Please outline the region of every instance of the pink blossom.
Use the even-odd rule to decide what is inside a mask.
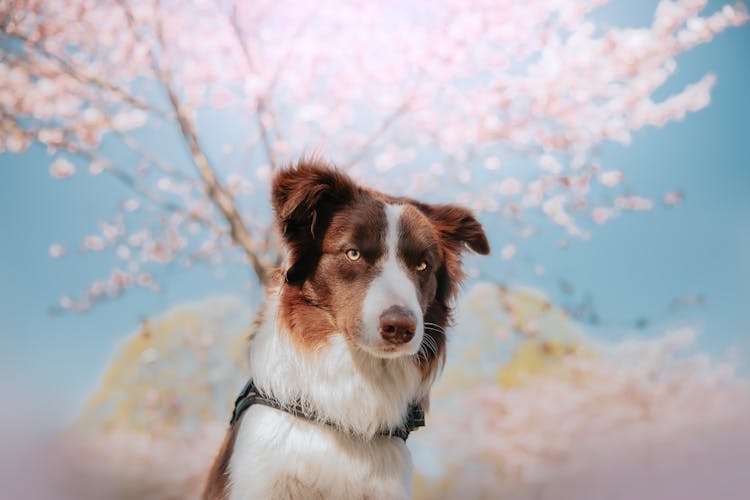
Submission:
[[[91,235],[85,237],[83,241],[83,249],[90,251],[100,251],[104,249],[105,245],[104,240],[102,237],[95,235]]]
[[[503,260],[509,260],[513,258],[516,254],[517,250],[515,245],[509,244],[504,246],[503,246],[501,250],[501,256]]]
[[[730,28],[747,23],[748,13],[740,3],[707,10],[705,0],[659,0],[650,20],[627,28],[605,25],[591,11],[606,0],[504,2],[418,2],[408,9],[394,2],[323,2],[315,5],[315,22],[308,22],[310,13],[294,2],[270,2],[261,15],[244,2],[112,2],[31,0],[10,5],[3,33],[14,42],[0,50],[0,107],[4,112],[0,148],[21,152],[33,141],[88,162],[91,175],[106,172],[134,193],[119,208],[126,221],[104,236],[105,243],[126,242],[141,263],[191,262],[190,249],[197,249],[208,233],[224,233],[231,224],[226,215],[242,211],[249,238],[234,238],[242,253],[223,243],[216,254],[250,253],[269,266],[282,251],[267,209],[252,214],[248,197],[266,189],[275,168],[316,151],[365,183],[384,190],[430,195],[449,182],[461,186],[445,190],[467,205],[524,227],[529,214],[540,212],[573,238],[590,237],[580,226],[589,214],[599,225],[621,210],[650,210],[654,203],[637,195],[638,186],[623,186],[626,172],[592,165],[598,149],[610,140],[628,145],[644,127],[662,127],[710,105],[716,77],[705,72],[680,89],[664,92],[666,82],[679,68],[684,54]],[[156,154],[160,145],[141,140],[146,126],[151,137],[187,144],[187,158],[169,158]],[[72,161],[58,157],[48,169],[54,178],[68,178],[76,172]],[[221,122],[233,131],[220,139],[215,157],[207,128]],[[613,200],[612,212],[599,207],[604,189],[604,200]],[[673,206],[681,197],[668,193],[663,204]],[[118,148],[101,148],[104,137],[119,143]],[[162,19],[160,38],[155,38],[155,19]],[[211,263],[226,262],[225,256],[211,256]],[[158,59],[160,71],[153,72],[152,56]],[[221,189],[207,184],[218,178]],[[535,164],[539,169],[515,168]]]
[[[138,276],[137,281],[140,286],[147,287],[151,286],[154,282],[153,274],[149,273],[142,273]]]
[[[488,170],[493,171],[498,170],[501,166],[501,159],[496,156],[491,156],[487,158],[486,158],[484,162],[484,167]]]
[[[674,191],[665,194],[663,198],[663,203],[668,206],[674,206],[678,205],[684,201],[684,196],[682,192],[678,191]]]
[[[64,296],[59,299],[59,306],[64,309],[72,309],[74,305],[74,301],[68,296]]]
[[[632,195],[630,196],[622,196],[615,199],[614,203],[617,208],[636,211],[648,211],[652,210],[654,205],[652,201],[643,197]]]
[[[127,130],[140,127],[140,126],[144,125],[147,119],[147,115],[143,111],[132,109],[133,110],[123,111],[114,116],[113,122],[114,128],[121,130]]]
[[[21,153],[29,146],[30,142],[22,133],[16,132],[8,135],[5,139],[5,146],[8,152],[15,153]]]
[[[64,134],[62,130],[56,129],[43,129],[38,133],[37,138],[41,143],[49,145],[53,145],[57,144],[63,140]]]
[[[105,168],[104,164],[100,162],[94,161],[89,164],[89,173],[92,175],[98,175],[102,172],[103,172]]]
[[[75,166],[68,160],[64,158],[58,158],[50,165],[49,172],[51,176],[57,179],[65,179],[71,177],[75,172]]]
[[[100,224],[101,232],[105,240],[110,243],[116,240],[124,231],[124,227],[120,224],[115,223],[101,222]]]
[[[540,157],[539,162],[541,168],[545,171],[556,174],[562,172],[563,167],[559,161],[552,155],[547,154]]]
[[[109,278],[108,283],[111,290],[115,293],[119,293],[125,288],[129,287],[132,283],[132,277],[127,273],[121,270],[122,269],[115,268]]]
[[[457,174],[456,178],[459,183],[464,184],[469,184],[471,181],[472,175],[471,177],[471,173],[472,172],[467,169],[461,169]]]
[[[148,240],[150,236],[148,230],[144,229],[133,233],[128,236],[128,244],[134,247],[139,247],[145,244]]]
[[[605,223],[617,213],[611,208],[607,207],[595,207],[592,212],[592,216],[595,222],[600,225]]]
[[[611,188],[616,186],[621,183],[624,177],[622,172],[617,170],[612,170],[599,173],[599,182],[603,185]]]
[[[502,195],[507,196],[515,195],[521,192],[522,186],[520,181],[512,177],[509,177],[502,180],[496,187],[497,192]]]
[[[123,202],[123,209],[128,212],[133,212],[137,211],[140,207],[140,200],[139,200],[135,198],[129,198]]]
[[[49,246],[48,253],[53,258],[58,258],[62,257],[66,255],[67,251],[66,247],[58,243],[54,243]]]
[[[131,258],[131,254],[132,254],[129,248],[125,245],[119,245],[117,248],[116,253],[117,257],[122,260],[128,260]]]

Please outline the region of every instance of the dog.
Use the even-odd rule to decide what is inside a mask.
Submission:
[[[427,204],[408,198],[391,196],[359,185],[341,171],[314,159],[279,171],[272,183],[271,197],[276,221],[289,255],[284,270],[277,270],[266,290],[266,302],[260,312],[250,347],[250,382],[238,399],[227,435],[209,473],[203,496],[205,500],[278,499],[406,499],[412,497],[412,462],[405,442],[409,432],[422,424],[422,412],[428,409],[430,389],[445,361],[446,329],[450,322],[452,302],[463,277],[460,254],[467,248],[485,256],[490,250],[484,230],[470,210],[459,206]]]

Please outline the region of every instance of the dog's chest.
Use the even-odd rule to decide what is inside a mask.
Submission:
[[[412,468],[409,452],[402,440],[395,437],[379,437],[369,441],[349,437],[323,425],[318,425],[270,408],[255,406],[247,411],[241,420],[229,466],[229,500],[245,500],[261,498],[286,499],[328,498],[371,499],[381,498],[402,499],[412,498]]]

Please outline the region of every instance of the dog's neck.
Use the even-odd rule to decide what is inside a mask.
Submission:
[[[339,334],[330,335],[325,344],[313,352],[301,352],[277,318],[280,289],[271,289],[267,295],[267,301],[250,349],[250,374],[259,389],[286,405],[302,404],[308,410],[345,431],[369,439],[380,431],[397,429],[405,422],[410,403],[426,404],[431,380],[423,381],[421,373],[411,356],[389,360],[377,358],[351,345]]]

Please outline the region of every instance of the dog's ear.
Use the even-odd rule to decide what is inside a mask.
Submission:
[[[463,207],[455,205],[423,205],[422,210],[432,221],[438,231],[443,242],[449,246],[451,250],[460,253],[466,246],[478,254],[487,255],[490,251],[488,240],[482,227],[471,211]]]
[[[461,260],[461,254],[467,247],[477,253],[483,255],[490,254],[490,247],[484,230],[471,211],[458,205],[439,205],[417,204],[418,208],[430,219],[438,233],[444,261],[442,267],[437,270],[438,284],[437,299],[444,309],[447,316],[450,309],[449,302],[455,295],[460,284],[464,277]]]
[[[301,163],[295,166],[280,171],[275,177],[272,184],[272,205],[274,209],[277,224],[290,251],[290,260],[287,272],[287,282],[294,283],[302,281],[313,268],[320,255],[323,234],[334,212],[352,201],[358,188],[347,175],[331,167],[313,161]]]

